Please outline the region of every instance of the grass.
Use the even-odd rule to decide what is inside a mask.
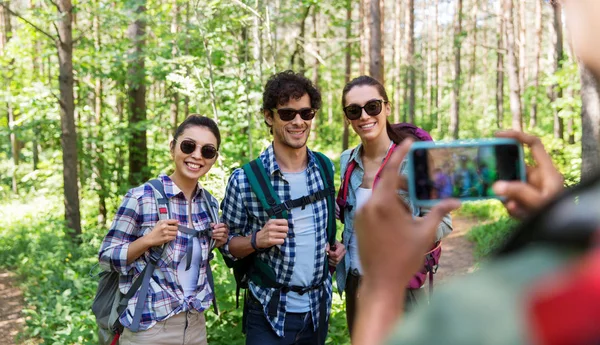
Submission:
[[[474,226],[467,235],[467,238],[475,244],[474,255],[476,260],[480,260],[488,256],[505,243],[510,236],[517,222],[510,218],[502,203],[497,200],[485,200],[487,201],[470,202],[464,203],[462,207],[454,213],[463,217],[476,218],[484,224]]]

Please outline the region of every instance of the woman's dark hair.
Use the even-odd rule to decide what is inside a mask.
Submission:
[[[342,108],[346,107],[346,95],[352,88],[360,86],[371,86],[375,88],[386,103],[390,101],[383,85],[376,79],[366,75],[364,75],[356,78],[347,83],[344,87],[342,95]],[[386,118],[386,130],[389,137],[394,143],[399,144],[405,139],[410,137],[415,140],[419,140],[417,137],[403,130],[398,130],[393,128],[389,121]]]
[[[293,72],[292,70],[288,70],[272,75],[267,82],[263,94],[263,98],[262,111],[269,110],[286,103],[292,99],[299,99],[306,94],[309,96],[312,109],[320,109],[322,101],[320,93],[310,80],[301,74]],[[271,127],[268,123],[267,126]]]
[[[220,148],[221,138],[219,129],[216,123],[211,119],[205,116],[197,114],[191,114],[178,126],[174,134],[173,139],[174,139],[171,144],[171,149],[174,149],[175,142],[182,134],[186,129],[195,126],[199,126],[207,128],[217,139],[217,150]]]

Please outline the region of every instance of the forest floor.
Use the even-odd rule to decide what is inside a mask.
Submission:
[[[442,282],[446,281],[451,277],[464,275],[473,272],[475,265],[475,261],[473,255],[473,244],[465,237],[469,230],[480,223],[477,219],[454,216],[452,220],[453,222],[453,231],[443,242],[443,249],[441,259],[441,263],[436,275],[436,282]],[[22,293],[17,287],[16,277],[13,273],[5,271],[0,271],[0,344],[24,344],[23,340],[17,342],[17,336],[21,333],[25,323],[25,319],[21,312],[23,308],[23,298]],[[27,344],[35,344],[35,342],[27,341]]]
[[[443,282],[452,277],[464,275],[472,272],[475,267],[475,262],[473,254],[474,244],[465,237],[471,228],[482,223],[474,218],[470,218],[457,216],[453,216],[452,219],[453,230],[451,234],[442,241],[442,253],[438,270],[435,276],[437,282]]]
[[[21,312],[23,305],[23,298],[22,293],[16,286],[16,280],[14,274],[6,271],[0,271],[0,343],[5,344],[17,344],[16,338],[24,326],[25,320]]]

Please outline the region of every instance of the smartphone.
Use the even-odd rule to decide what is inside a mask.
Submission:
[[[498,198],[491,189],[494,182],[501,180],[513,181],[518,180],[525,181],[525,172],[524,155],[522,145],[514,139],[496,138],[492,139],[479,139],[444,142],[415,142],[411,147],[408,154],[408,185],[410,200],[417,206],[430,206],[446,198],[455,198],[465,201]]]

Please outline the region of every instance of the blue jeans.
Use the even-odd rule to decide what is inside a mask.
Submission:
[[[284,337],[279,337],[273,330],[265,315],[259,302],[248,295],[248,300],[246,326],[246,345],[324,345],[327,334],[327,323],[323,329],[318,329],[314,332],[314,324],[310,312],[304,313],[286,313],[284,332]]]

